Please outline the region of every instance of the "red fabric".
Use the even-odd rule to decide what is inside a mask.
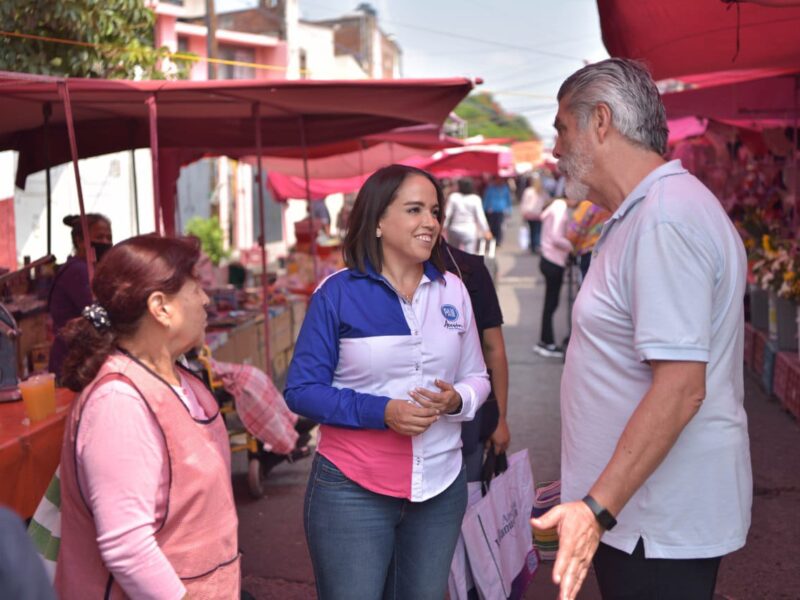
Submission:
[[[347,178],[335,179],[310,179],[309,184],[311,199],[323,198],[330,194],[341,193],[350,193],[358,191],[370,174],[366,174]],[[284,201],[290,198],[299,199],[306,199],[307,193],[305,178],[273,172],[269,172],[268,177],[268,183],[272,194],[278,201]]]
[[[248,365],[228,363],[212,360],[212,372],[222,380],[225,390],[233,395],[237,414],[248,432],[262,442],[267,451],[288,455],[293,451],[299,435],[294,428],[299,417],[289,410],[282,395],[277,389],[270,378],[261,369]]]
[[[191,149],[196,155],[211,152],[239,155],[253,154],[254,139],[252,109],[254,102],[261,106],[263,143],[266,151],[301,147],[301,117],[308,146],[334,143],[422,123],[440,123],[473,86],[468,79],[336,81],[146,81],[69,79],[69,88],[74,114],[79,156],[83,158],[133,148],[150,147],[146,99],[155,92],[158,104],[158,134],[160,147]],[[58,78],[35,78],[14,73],[0,73],[0,150],[15,150],[20,152],[17,183],[23,185],[27,174],[45,168],[44,157],[40,150],[42,141],[42,105],[52,104],[50,155],[53,164],[65,163],[70,159],[64,124],[64,111],[57,92]]]
[[[342,180],[373,172],[379,168],[394,163],[400,162],[410,157],[429,154],[433,151],[462,146],[463,142],[458,139],[443,135],[440,127],[432,125],[422,125],[413,127],[400,128],[376,135],[372,135],[342,143],[315,148],[314,156],[309,156],[307,163],[309,177],[313,180]],[[305,177],[305,166],[301,156],[265,156],[263,162],[268,171],[301,178]],[[278,183],[278,187],[289,185],[288,183]],[[305,197],[305,190],[302,196],[289,197]],[[351,191],[350,189],[336,191]]]
[[[797,68],[800,54],[800,7],[769,7],[746,2],[740,3],[739,50],[737,56],[737,5],[728,5],[718,0],[597,0],[604,44],[610,55],[645,60],[657,80],[701,73],[734,69],[773,68]]]
[[[684,139],[701,135],[707,130],[708,124],[708,119],[699,119],[695,117],[682,117],[675,119],[669,119],[668,124],[669,132],[668,143],[672,144]]]
[[[479,176],[485,173],[509,176],[514,175],[512,154],[508,148],[493,148],[480,146],[474,148],[466,147],[446,149],[434,156],[416,155],[402,158],[394,157],[394,162],[411,165],[426,170],[440,178],[448,177]],[[340,173],[353,173],[355,176],[336,178],[315,177],[310,170],[310,189],[312,198],[318,198],[337,193],[349,193],[358,191],[368,176],[376,169],[392,161],[384,156],[383,164],[364,164],[364,175],[357,175],[361,170],[355,165],[348,165],[344,159],[340,164]],[[307,198],[305,177],[284,174],[271,170],[268,177],[271,192],[275,198],[282,201],[290,198]],[[264,161],[269,165],[280,164],[280,161]],[[326,164],[323,159],[318,165]]]
[[[343,179],[371,173],[380,168],[393,163],[399,163],[411,157],[430,154],[433,150],[427,150],[395,143],[381,143],[362,150],[308,160],[308,174],[311,179]],[[265,156],[262,161],[269,174],[276,173],[302,178],[305,176],[303,159]]]
[[[509,148],[495,149],[487,147],[480,147],[475,149],[457,149],[449,153],[445,152],[443,156],[439,156],[423,159],[407,161],[408,163],[428,171],[439,177],[479,176],[485,173],[504,176],[513,176],[513,159]]]
[[[795,90],[797,83],[797,75],[784,75],[684,91],[664,94],[662,96],[669,120],[692,116],[709,118],[746,128],[759,129],[769,127],[792,126],[794,122],[794,116],[798,109],[796,105]]]

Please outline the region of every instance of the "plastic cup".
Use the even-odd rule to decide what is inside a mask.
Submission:
[[[31,376],[26,380],[19,383],[19,387],[27,414],[31,422],[36,422],[44,419],[55,412],[56,407],[55,396],[55,377],[53,373],[47,373]]]

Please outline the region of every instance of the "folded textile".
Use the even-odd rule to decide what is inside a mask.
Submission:
[[[259,369],[250,365],[227,363],[212,360],[212,372],[222,380],[225,390],[233,396],[237,413],[247,431],[263,443],[265,450],[280,454],[290,454],[295,448],[298,436],[295,426],[299,417],[290,411],[283,397],[266,373]]]
[[[552,482],[544,482],[536,486],[534,501],[530,517],[537,518],[542,516],[552,508],[560,503],[560,491],[561,485],[560,480]],[[534,541],[534,545],[538,550],[542,560],[554,560],[558,550],[558,534],[556,528],[545,530],[538,530],[534,528],[533,531]]]

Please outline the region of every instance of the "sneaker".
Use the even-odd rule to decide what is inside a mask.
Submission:
[[[564,351],[559,347],[554,344],[544,344],[543,342],[539,342],[537,345],[533,346],[533,351],[538,354],[545,357],[558,358],[564,358]]]

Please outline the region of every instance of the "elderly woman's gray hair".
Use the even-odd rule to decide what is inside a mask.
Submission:
[[[625,137],[635,144],[663,155],[666,150],[668,130],[665,110],[657,88],[648,70],[640,63],[629,59],[611,58],[582,68],[565,80],[558,92],[558,100],[567,99],[567,107],[575,116],[581,129],[588,124],[593,109],[600,103],[606,104],[612,113],[612,125]]]

